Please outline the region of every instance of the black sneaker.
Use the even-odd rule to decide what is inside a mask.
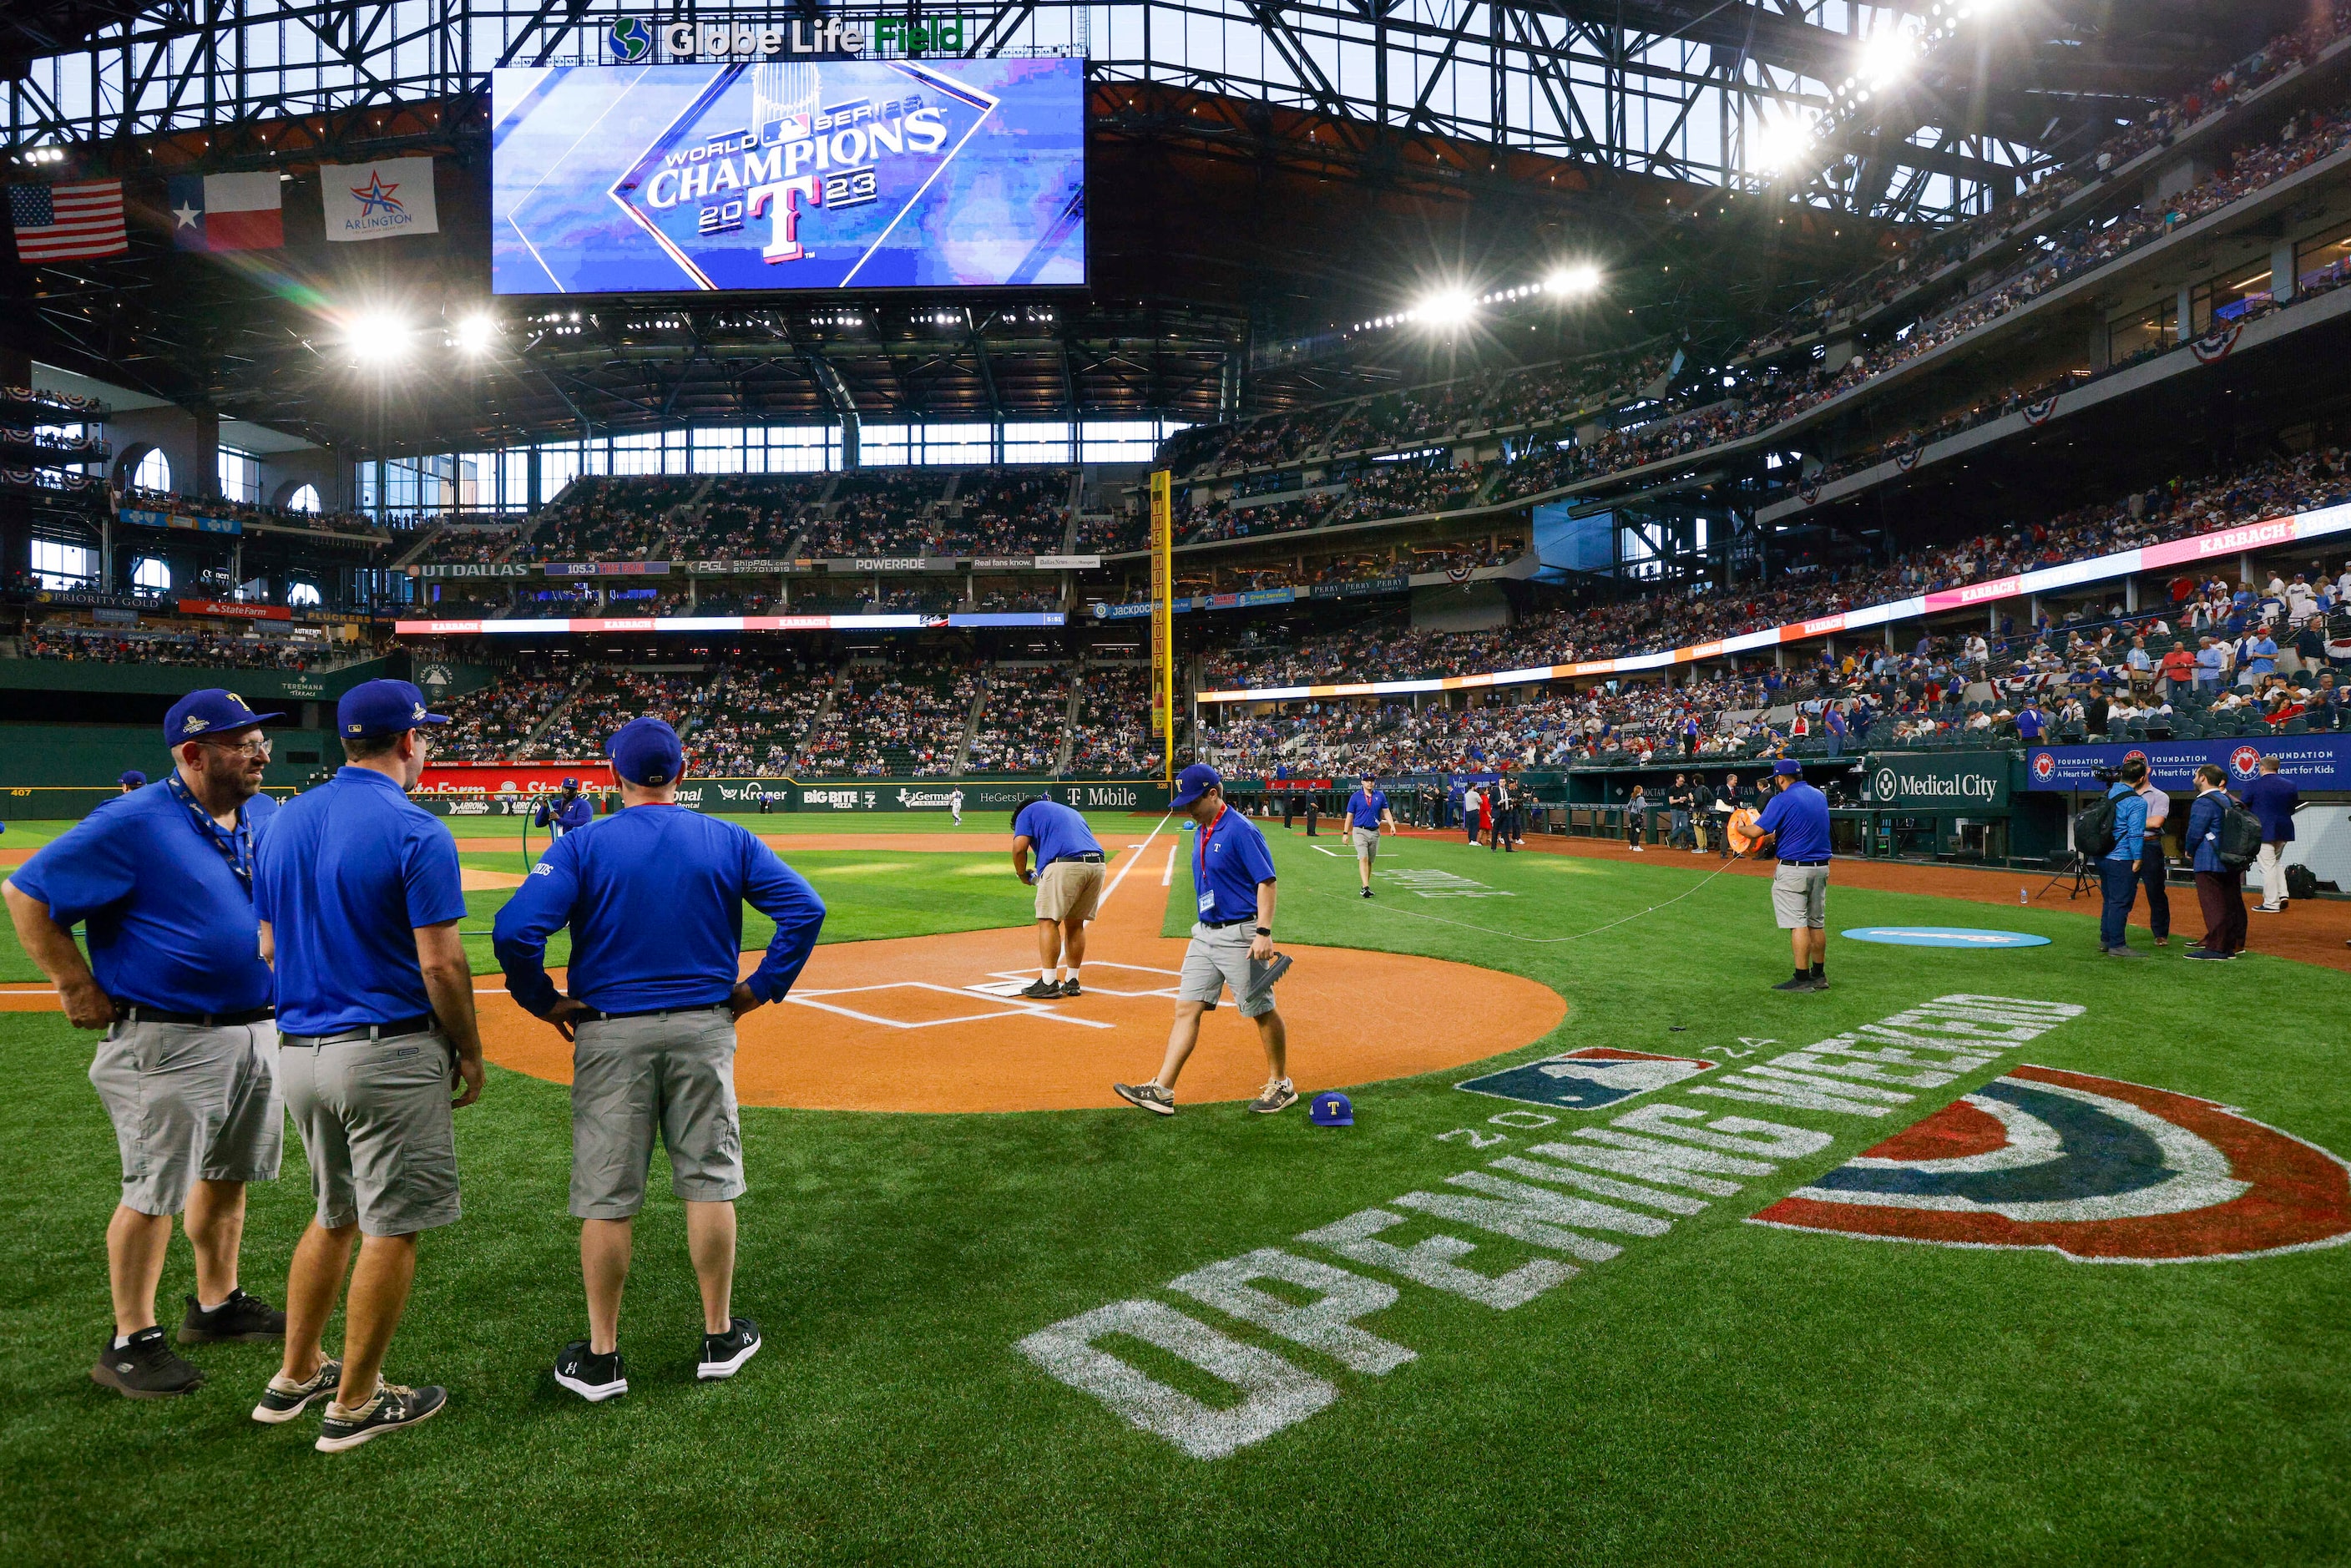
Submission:
[[[163,1329],[159,1325],[138,1332],[126,1345],[115,1347],[112,1335],[89,1372],[92,1381],[136,1399],[165,1398],[192,1393],[205,1382],[205,1373],[173,1352],[165,1342]]]
[[[261,1300],[236,1289],[219,1308],[205,1312],[193,1294],[187,1297],[187,1312],[175,1337],[182,1343],[283,1341],[287,1315]]]
[[[1810,992],[1820,988],[1808,975],[1792,977],[1790,980],[1778,983],[1771,989],[1783,992]]]
[[[356,1411],[346,1410],[336,1399],[326,1406],[320,1434],[314,1446],[319,1452],[340,1452],[370,1441],[375,1436],[427,1420],[446,1406],[446,1388],[433,1385],[414,1389],[381,1382],[376,1396]]]
[[[2187,959],[2214,961],[2227,961],[2232,959],[2235,955],[2212,950],[2199,946],[2191,946],[2183,955]]]
[[[284,1424],[297,1418],[312,1401],[332,1396],[340,1383],[341,1366],[339,1360],[330,1358],[323,1360],[318,1371],[308,1379],[298,1384],[286,1379],[282,1373],[273,1376],[253,1411],[252,1419],[264,1424]]]
[[[588,1340],[569,1343],[555,1361],[554,1373],[557,1383],[591,1403],[601,1403],[629,1391],[622,1355],[617,1352],[601,1354],[592,1352]]]
[[[1115,1093],[1135,1106],[1163,1116],[1173,1116],[1176,1109],[1170,1092],[1154,1083],[1135,1085],[1115,1082],[1112,1086]]]
[[[1366,886],[1361,890],[1361,896],[1367,899],[1373,897],[1373,891],[1370,887]]]
[[[1810,976],[1813,990],[1824,990],[1829,988],[1829,983],[1823,974],[1815,973]]]
[[[758,1352],[762,1342],[757,1321],[739,1315],[731,1318],[729,1331],[722,1334],[706,1333],[703,1336],[701,1358],[697,1367],[697,1379],[705,1381],[729,1379]]]
[[[1057,982],[1041,977],[1018,993],[1021,997],[1035,999],[1056,999],[1061,995],[1061,988]]]
[[[1065,998],[1081,997],[1082,993],[1079,978],[1074,976],[1060,984],[1058,994]]]

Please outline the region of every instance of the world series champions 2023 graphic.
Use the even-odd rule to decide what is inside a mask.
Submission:
[[[1082,285],[1086,280],[1082,61],[1049,59],[834,60],[512,69],[494,72],[493,288],[509,294]]]

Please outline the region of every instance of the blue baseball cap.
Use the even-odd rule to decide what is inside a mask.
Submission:
[[[1195,763],[1182,769],[1177,778],[1176,792],[1171,802],[1171,809],[1180,809],[1192,804],[1210,789],[1220,789],[1222,781],[1220,773],[1211,766]]]
[[[1782,758],[1775,763],[1773,771],[1776,776],[1802,777],[1802,763],[1794,759]]]
[[[631,721],[615,733],[606,747],[615,771],[623,780],[644,787],[673,783],[681,777],[684,767],[683,745],[672,726],[658,717],[645,716]]]
[[[429,713],[422,691],[411,682],[379,679],[360,684],[343,695],[337,706],[337,730],[344,738],[368,738],[396,735],[424,726],[449,723],[447,716]]]
[[[168,745],[175,747],[185,741],[250,727],[285,716],[276,713],[254,713],[240,695],[222,688],[208,688],[192,692],[171,706],[163,724]]]
[[[128,769],[118,777],[118,785],[126,789],[143,788],[149,781],[144,772],[135,769]]]
[[[1313,1124],[1324,1126],[1346,1126],[1353,1124],[1352,1103],[1347,1096],[1338,1092],[1323,1092],[1314,1096],[1310,1104],[1309,1119]]]

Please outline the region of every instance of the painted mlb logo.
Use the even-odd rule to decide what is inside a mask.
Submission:
[[[2022,1065],[1754,1215],[1755,1223],[1950,1246],[2048,1249],[2079,1260],[2146,1263],[2239,1258],[2340,1243],[2351,1236],[2351,1168],[2332,1154],[2206,1100],[2125,1082]]]
[[[1464,1082],[1456,1086],[1468,1092],[1536,1104],[1581,1110],[1603,1107],[1649,1091],[1664,1088],[1712,1069],[1717,1063],[1708,1061],[1594,1047],[1582,1049]]]

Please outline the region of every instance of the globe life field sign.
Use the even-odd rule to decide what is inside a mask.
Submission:
[[[2010,803],[2011,758],[2004,752],[1914,755],[1878,753],[1868,756],[1865,779],[1865,798],[1880,808],[1973,811],[2005,809]]]

